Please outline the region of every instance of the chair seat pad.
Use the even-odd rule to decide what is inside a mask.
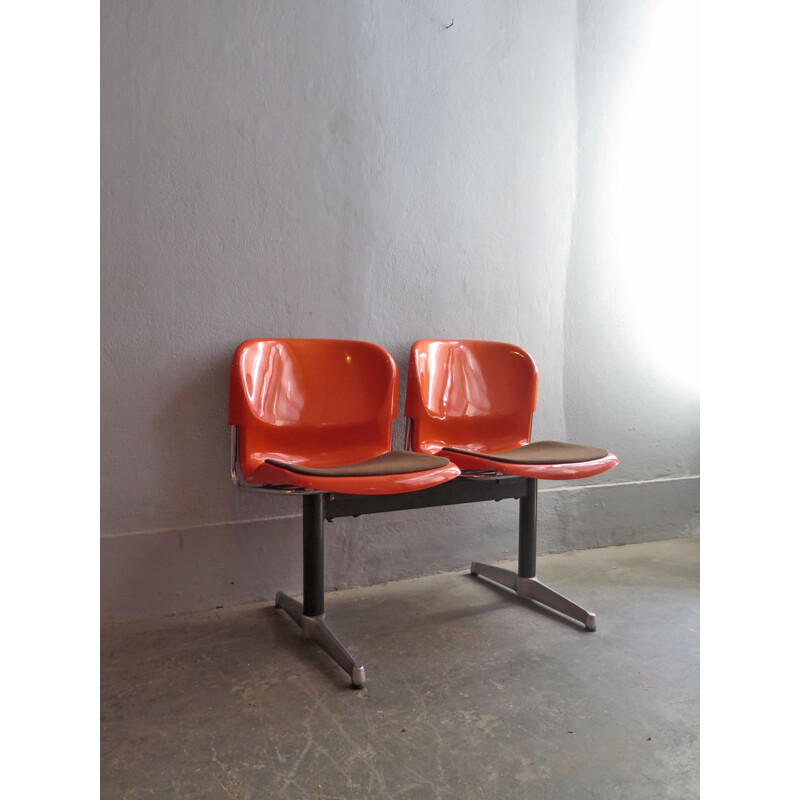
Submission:
[[[609,454],[607,450],[599,448],[553,441],[540,441],[497,453],[492,454],[467,450],[459,448],[443,448],[442,453],[452,452],[497,462],[523,464],[566,464],[586,462],[606,458]]]
[[[392,451],[363,461],[335,466],[319,467],[301,465],[265,458],[265,463],[299,474],[326,477],[361,477],[406,474],[438,469],[445,467],[450,463],[447,458],[405,451]]]

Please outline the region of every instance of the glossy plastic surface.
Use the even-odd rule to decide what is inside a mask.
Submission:
[[[420,340],[411,349],[405,415],[413,420],[411,450],[433,454],[445,446],[459,447],[477,452],[498,452],[528,443],[532,415],[535,410],[538,374],[534,361],[524,350],[511,344],[495,342],[455,340]]]
[[[536,478],[559,480],[588,477],[610,470],[620,462],[613,454],[593,461],[568,464],[508,464],[481,458],[481,454],[499,453],[529,443],[532,416],[536,406],[538,374],[534,360],[523,349],[508,343],[468,340],[419,340],[411,348],[405,414],[411,421],[409,448],[418,452],[437,454],[445,446],[472,451],[471,455],[442,452],[463,470],[480,470]]]
[[[353,493],[388,493],[408,491],[434,485],[456,477],[460,471],[452,464],[440,469],[397,475],[357,477],[328,477],[306,476],[263,463],[267,458],[299,465],[325,467],[356,463],[383,454],[391,449],[392,421],[397,414],[398,376],[396,365],[388,352],[373,343],[343,340],[309,339],[252,339],[241,343],[234,354],[230,376],[229,423],[239,429],[238,456],[242,479],[253,485],[290,485],[320,490]]]
[[[439,454],[446,456],[462,470],[467,471],[486,471],[531,478],[555,480],[567,480],[584,478],[603,473],[617,466],[619,462],[618,458],[610,452],[606,457],[590,461],[572,463],[548,464],[531,464],[507,463],[481,458],[480,454],[470,455],[455,453],[445,450]]]

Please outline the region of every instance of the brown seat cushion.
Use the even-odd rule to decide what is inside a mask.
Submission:
[[[271,459],[264,459],[266,463],[300,474],[325,477],[362,477],[385,475],[393,475],[426,471],[447,466],[450,461],[446,458],[405,451],[393,451],[363,461],[329,467],[319,467],[298,465]]]
[[[442,452],[454,452],[500,462],[527,464],[561,464],[585,462],[603,458],[608,456],[608,451],[604,449],[552,441],[541,441],[493,454],[482,453],[456,448],[444,448]]]

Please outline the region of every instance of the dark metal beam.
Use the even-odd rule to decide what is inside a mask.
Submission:
[[[484,478],[460,478],[426,489],[398,494],[374,495],[324,494],[324,518],[330,521],[335,518],[457,504],[527,497],[530,490],[529,482],[524,478],[513,476]]]
[[[526,496],[520,499],[519,504],[518,572],[519,576],[525,578],[534,578],[536,573],[537,525],[537,479],[529,479],[529,490]]]
[[[303,497],[303,614],[308,617],[315,617],[324,614],[324,537],[323,494],[310,494]]]

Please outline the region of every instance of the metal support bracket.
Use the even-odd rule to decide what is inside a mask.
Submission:
[[[522,577],[510,570],[473,561],[470,568],[470,574],[478,576],[482,576],[509,588],[519,596],[533,600],[584,624],[587,631],[596,631],[596,615],[588,611],[552,589],[535,578]]]
[[[475,562],[471,564],[470,571],[471,575],[480,575],[496,582],[514,591],[518,596],[531,599],[584,624],[588,631],[596,631],[596,615],[583,608],[539,581],[536,576],[537,522],[537,507],[538,481],[534,479],[527,479],[527,491],[519,498],[518,559],[518,568],[517,573],[496,566]]]
[[[365,668],[357,662],[324,621],[324,613],[317,616],[304,616],[301,602],[278,591],[275,601],[276,607],[284,609],[298,625],[304,638],[317,644],[346,672],[350,675],[353,688],[360,689],[365,685]]]
[[[276,606],[285,610],[298,625],[304,637],[320,646],[350,677],[354,688],[365,686],[365,668],[354,659],[324,621],[324,523],[339,517],[494,500],[519,499],[519,565],[517,573],[490,565],[475,562],[471,563],[471,574],[484,576],[514,591],[518,596],[531,599],[584,624],[588,631],[596,631],[596,616],[540,582],[535,576],[536,552],[537,480],[512,476],[494,475],[482,478],[464,476],[432,488],[392,495],[356,495],[321,493],[303,494],[303,603],[281,592],[276,595]]]

